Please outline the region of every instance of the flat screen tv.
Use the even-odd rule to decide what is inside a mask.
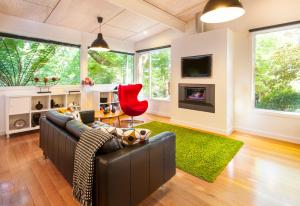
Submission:
[[[181,67],[182,77],[207,77],[211,76],[212,64],[212,55],[202,55],[200,56],[182,57],[181,62]]]

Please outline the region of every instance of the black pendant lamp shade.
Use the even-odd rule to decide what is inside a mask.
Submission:
[[[108,51],[110,50],[108,45],[106,41],[103,38],[103,36],[101,32],[99,32],[97,38],[93,42],[89,48],[89,49],[97,51]],[[101,24],[103,20],[103,18],[101,17],[99,17],[97,18],[99,23]]]
[[[206,23],[220,23],[230,21],[238,18],[245,14],[245,11],[240,1],[241,0],[209,0],[204,9],[200,20]]]

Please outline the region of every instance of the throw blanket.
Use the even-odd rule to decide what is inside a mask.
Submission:
[[[92,206],[92,191],[93,183],[94,167],[95,155],[99,148],[101,148],[107,140],[113,138],[113,135],[108,134],[104,132],[99,128],[87,130],[80,136],[80,140],[77,144],[75,152],[74,168],[73,181],[73,196],[79,201],[81,205],[86,206]]]

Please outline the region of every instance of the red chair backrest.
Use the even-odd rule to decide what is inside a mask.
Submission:
[[[118,90],[118,94],[121,107],[122,107],[122,105],[135,103],[139,102],[138,99],[138,95],[142,88],[142,84],[130,84],[128,85],[119,85]]]

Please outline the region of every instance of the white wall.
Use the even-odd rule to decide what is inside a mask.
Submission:
[[[15,17],[0,14],[0,32],[13,34],[44,39],[81,45],[81,72],[82,78],[87,76],[87,46],[96,38],[96,34],[92,34],[81,32],[74,30],[47,24],[34,22],[29,20],[22,19]],[[0,135],[4,134],[5,126],[4,97],[5,93],[22,93],[33,92],[37,89],[35,87],[17,88],[0,88]],[[134,52],[134,44],[131,42],[118,40],[105,37],[111,49],[114,50],[130,52]],[[90,106],[89,101],[83,101],[87,104],[81,106],[87,108]],[[87,94],[82,94],[83,98],[88,98]],[[66,89],[66,87],[58,87],[56,88]]]
[[[162,100],[148,99],[148,105],[147,113],[158,115],[166,117],[171,117],[171,100]]]
[[[300,118],[297,116],[286,116],[262,113],[253,110],[253,104],[251,100],[252,90],[252,60],[251,36],[248,30],[254,28],[267,26],[300,20],[300,11],[299,13],[300,4],[300,0],[241,0],[246,10],[246,14],[242,17],[234,21],[223,24],[206,24],[205,27],[207,31],[223,28],[229,28],[234,31],[234,47],[233,52],[234,60],[233,64],[234,72],[233,80],[234,88],[234,103],[235,107],[234,116],[234,128],[238,130],[269,137],[300,143],[300,131],[299,127],[300,123]],[[155,37],[136,43],[135,47],[139,49],[143,49],[151,47],[155,44],[156,46],[165,45],[165,42],[170,42],[178,37],[171,31],[156,35],[160,38]],[[194,26],[195,22],[192,20],[188,25],[188,33],[195,33]]]
[[[162,32],[144,40],[135,43],[135,50],[139,50],[143,49],[152,48],[163,46],[170,45],[173,40],[177,38],[179,38],[185,35],[184,33],[175,31],[171,29],[169,29]]]
[[[299,10],[300,6],[300,0],[241,0],[246,10],[246,14],[239,19],[225,24],[206,25],[206,29],[209,30],[217,29],[227,27],[235,31],[236,30],[234,52],[235,52],[234,65],[234,88],[235,122],[235,129],[237,130],[269,137],[300,143],[300,131],[299,127],[300,123],[300,116],[279,115],[274,113],[268,113],[260,112],[254,109],[254,104],[251,98],[252,92],[253,75],[252,60],[252,40],[251,35],[247,30],[254,28],[267,26],[289,22],[300,20],[300,14]]]
[[[171,88],[172,97],[171,106],[171,121],[193,127],[223,134],[230,134],[232,131],[232,126],[233,122],[232,117],[233,110],[232,99],[232,91],[233,89],[231,85],[232,67],[231,68],[232,62],[231,56],[232,43],[231,39],[232,33],[228,30],[221,29],[198,34],[190,35],[177,39],[172,42],[171,53],[172,60],[171,81],[172,79]],[[178,83],[195,84],[215,84],[215,113],[204,112],[179,108],[178,105]],[[181,78],[181,58],[187,56],[206,55],[211,53],[213,56],[213,61],[212,76],[207,78]]]

